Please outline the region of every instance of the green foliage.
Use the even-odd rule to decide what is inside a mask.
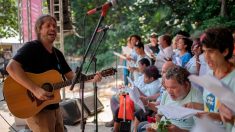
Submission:
[[[212,27],[235,27],[235,20],[230,21],[228,18],[222,17],[215,17],[204,21],[200,27],[200,29],[206,29]]]
[[[194,36],[198,36],[207,28],[217,26],[221,26],[233,28],[235,27],[235,0],[226,0],[226,11],[227,16],[225,17],[220,16],[221,5],[221,1],[215,0],[125,0],[119,2],[117,7],[110,9],[104,21],[102,26],[107,25],[113,24],[115,29],[114,31],[108,30],[106,37],[102,43],[97,54],[98,64],[98,68],[113,64],[112,60],[114,60],[112,52],[114,50],[120,52],[121,46],[126,45],[126,39],[132,34],[137,34],[141,36],[144,43],[147,43],[147,37],[150,33],[154,31],[161,35],[167,33],[173,36],[177,31],[182,30],[190,32]],[[67,36],[65,43],[65,51],[71,55],[83,55],[96,25],[98,21],[100,13],[98,12],[95,14],[86,17],[85,26],[83,21],[84,15],[89,9],[92,9],[98,5],[101,5],[107,1],[105,0],[71,0],[72,12],[73,21],[76,28],[77,36]],[[85,40],[85,45],[82,44]],[[84,31],[86,33],[84,36]]]
[[[168,125],[173,124],[168,120],[164,121],[160,121],[158,125],[157,130],[159,132],[167,132],[167,126],[170,126]]]
[[[17,8],[16,1],[14,0],[0,0],[0,38],[7,37],[5,38],[16,36],[18,31]]]

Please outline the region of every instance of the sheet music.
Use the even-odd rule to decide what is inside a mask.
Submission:
[[[146,55],[151,58],[153,58],[150,52],[146,52],[145,50]]]
[[[150,58],[154,58],[152,56],[153,52],[149,47],[147,44],[144,48],[144,50],[147,56],[149,56]]]
[[[128,69],[128,67],[126,66],[118,65],[117,68],[122,69],[120,68],[124,69]]]
[[[182,66],[182,62],[180,58],[180,57],[177,56],[175,57],[176,61],[176,65],[181,66]]]
[[[203,119],[197,118],[195,124],[195,126],[193,127],[191,132],[226,132],[226,130],[220,127],[221,126],[214,123],[213,122],[213,121],[207,118],[201,118]]]
[[[127,58],[123,55],[117,52],[113,51],[113,54],[121,58],[126,60]]]
[[[181,106],[165,105],[160,105],[155,107],[159,108],[158,109],[166,118],[171,119],[186,119],[191,117],[195,115],[199,112],[203,112],[203,111],[192,109],[186,108]]]
[[[128,89],[128,94],[129,92],[130,97],[134,103],[138,105],[141,109],[143,109],[144,112],[146,112],[143,102],[140,100],[140,93],[137,87],[135,86],[133,81],[128,77],[127,78],[128,80],[131,84],[131,88]]]
[[[200,76],[192,75],[191,75],[188,77],[190,81],[191,81],[201,86],[206,89],[212,93],[224,104],[234,112],[235,112],[235,95],[231,89],[226,85],[216,78],[211,75],[208,74]]]

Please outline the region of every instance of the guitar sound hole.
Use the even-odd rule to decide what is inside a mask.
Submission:
[[[49,92],[52,92],[53,90],[53,86],[49,83],[44,83],[42,86],[43,89]]]

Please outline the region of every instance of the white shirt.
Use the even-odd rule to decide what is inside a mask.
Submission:
[[[134,80],[134,85],[146,96],[151,96],[159,92],[160,92],[161,84],[161,83],[158,79],[152,82],[147,84],[145,83],[144,82],[144,75],[140,76],[135,82]]]
[[[145,58],[149,60],[151,66],[151,60],[147,55],[143,56],[138,55],[137,57],[137,61],[136,62],[135,67],[139,67],[138,62],[143,58]],[[143,75],[143,74],[137,71],[135,71],[133,72],[134,80],[136,80],[139,76]]]
[[[171,46],[169,46],[163,49],[160,48],[160,51],[156,57],[156,60],[154,65],[158,68],[159,72],[161,72],[163,64],[167,61],[165,60],[171,58],[173,54],[173,50]]]

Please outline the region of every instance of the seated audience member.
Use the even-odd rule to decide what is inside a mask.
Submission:
[[[173,58],[174,62],[178,65],[183,66],[181,67],[185,67],[186,63],[191,59],[192,55],[191,51],[192,41],[190,39],[186,38],[180,38],[178,41],[177,45],[177,49],[179,50],[178,54],[176,54]],[[178,57],[181,60],[177,60]],[[178,62],[179,61],[181,62]]]
[[[128,38],[127,42],[127,46],[122,48],[122,52],[124,56],[126,56],[127,59],[125,60],[123,60],[123,65],[128,66],[126,67],[133,66],[131,67],[135,66],[135,64],[137,60],[137,54],[134,48],[134,45],[139,42],[141,42],[141,37],[138,35],[134,35],[136,34],[132,35],[129,37]],[[131,76],[132,78],[133,74],[127,69],[123,69],[124,79],[124,85],[128,85],[128,83],[127,76]]]
[[[144,50],[144,46],[142,42],[137,42],[134,47],[136,48],[134,48],[137,54],[137,59],[135,67],[129,67],[129,71],[132,72],[133,72],[134,80],[136,80],[140,75],[141,77],[142,73],[138,71],[138,64],[139,60],[142,60],[140,59],[145,58],[149,60],[150,64],[151,65],[152,65],[151,61],[152,62],[150,58],[146,55]]]
[[[110,101],[110,104],[113,117],[115,113],[119,107],[119,96],[120,95],[117,94],[113,95]],[[140,61],[139,59],[138,66],[138,71],[143,74],[145,69],[149,66],[150,66],[150,63],[148,59],[144,58],[143,57]],[[145,84],[143,84],[144,82],[144,77],[142,76],[141,75],[138,79],[134,80],[134,84],[139,87],[143,87],[141,86]],[[114,123],[113,119],[112,121],[106,123],[105,126],[108,127],[113,127]],[[119,87],[120,89],[124,87],[122,86]]]
[[[168,60],[172,58],[173,52],[173,50],[171,46],[171,37],[168,35],[163,35],[158,38],[159,42],[159,45],[160,51],[155,58],[155,64],[154,64],[158,69],[161,72],[163,64]]]
[[[164,86],[166,90],[167,91],[163,93],[160,105],[172,105],[183,106],[196,109],[201,109],[203,108],[203,104],[202,96],[201,92],[196,89],[191,87],[191,84],[187,77],[191,74],[185,69],[179,66],[174,66],[167,71],[165,75],[164,82]],[[188,131],[193,127],[194,123],[194,119],[195,118],[191,117],[187,119],[169,119],[169,120],[172,124],[167,127],[168,132],[184,132]],[[158,114],[156,115],[157,119],[164,120],[166,120],[166,118],[160,114],[162,113],[158,111]],[[147,131],[156,131],[149,127],[148,126]]]
[[[143,103],[144,104],[146,108],[146,112],[144,114],[144,111],[142,109],[138,110],[135,112],[134,127],[134,131],[135,131],[138,129],[136,128],[141,129],[146,123],[147,125],[147,116],[150,116],[157,112],[156,106],[160,104],[161,96],[162,94],[165,90],[163,86],[161,86],[160,92],[160,96],[154,97],[156,98],[147,97],[143,97],[143,96],[140,98]],[[162,84],[164,79],[163,79],[167,70],[175,65],[173,63],[172,61],[168,61],[166,62],[165,62],[162,68],[162,73],[161,71],[162,78],[160,78],[159,79],[161,84]],[[139,124],[141,122],[142,122],[140,126],[138,126]],[[149,101],[153,100],[155,101],[151,102]],[[140,130],[138,130],[139,132]]]
[[[181,31],[177,32],[175,36],[172,40],[172,45],[171,45],[173,49],[174,54],[178,54],[179,50],[177,49],[178,41],[180,38],[189,38],[190,36],[190,34],[188,32],[184,31]]]
[[[232,56],[234,48],[233,41],[232,33],[227,29],[225,28],[210,28],[212,29],[208,29],[203,33],[201,37],[201,41],[203,48],[205,59],[206,62],[212,71],[210,72],[209,73],[218,79],[230,88],[234,93],[235,91],[235,70],[234,65],[229,62],[229,60]],[[205,116],[210,118],[214,120],[218,120],[217,124],[221,124],[221,128],[223,126],[221,122],[221,117],[227,121],[231,123],[231,121],[233,126],[234,120],[232,117],[234,117],[234,114],[231,109],[230,109],[222,103],[221,103],[217,97],[210,92],[204,89],[203,93],[204,107],[204,113],[199,113],[198,115],[199,117],[203,117]],[[229,130],[231,127],[231,125],[226,124],[226,130]],[[235,131],[235,127],[233,127],[233,131]]]
[[[122,55],[124,55],[124,56],[133,58],[131,54],[133,53],[134,49],[134,43],[132,46],[131,39],[129,36],[127,39],[127,45],[124,47],[122,47]],[[124,85],[126,86],[128,85],[128,81],[127,78],[129,75],[129,70],[125,68],[123,68],[123,77]],[[129,66],[130,64],[131,63],[126,60],[121,58],[120,57],[120,61],[123,66]]]
[[[202,46],[200,42],[200,40],[201,39],[197,38],[193,40],[193,44],[191,50],[194,56],[191,58],[185,66],[185,67],[190,73],[195,75],[199,75],[200,71],[202,71],[206,72],[207,67],[206,65],[208,64],[206,64],[202,50]]]
[[[145,45],[144,44],[145,53],[151,58],[155,57],[159,52],[160,51],[158,43],[158,35],[155,33],[151,33],[151,36],[150,34],[149,39],[150,43]],[[154,59],[151,59],[153,63],[154,65]]]
[[[143,74],[144,80],[144,85],[139,87],[138,88],[141,95],[143,97],[153,98],[153,99],[158,97],[161,94],[157,94],[157,97],[155,94],[160,92],[161,84],[160,80],[159,82],[160,74],[158,70],[155,66],[148,66],[144,71],[144,76]]]
[[[141,96],[151,98],[157,98],[159,95],[160,90],[161,86],[161,82],[158,80],[160,76],[159,72],[155,66],[148,66],[144,71],[143,80],[142,85],[138,85],[137,87],[139,91]],[[115,132],[118,132],[120,125],[120,121],[124,120],[123,119],[119,119],[118,116],[118,114],[119,110],[117,110],[115,114],[115,118],[114,128]],[[138,107],[138,106],[135,105],[136,110],[140,109]]]

